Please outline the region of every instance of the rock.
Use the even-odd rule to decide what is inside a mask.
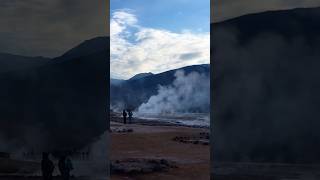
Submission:
[[[160,172],[167,171],[171,168],[175,168],[177,167],[174,162],[169,161],[164,159],[126,159],[122,160],[117,160],[112,163],[111,164],[111,173],[116,174],[140,174],[156,172]]]
[[[173,141],[177,141],[181,143],[189,143],[197,145],[198,144],[205,145],[209,145],[209,133],[204,132],[200,132],[202,133],[198,133],[200,134],[196,136],[191,136],[187,137],[185,136],[181,137],[177,136],[172,139]]]
[[[111,132],[120,133],[129,133],[133,132],[133,129],[125,128],[114,128],[116,129],[112,129]]]

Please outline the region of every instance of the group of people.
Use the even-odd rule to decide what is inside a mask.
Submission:
[[[52,175],[55,167],[53,162],[49,157],[49,153],[43,153],[42,158],[41,164],[41,168],[42,172],[43,180],[52,180]],[[71,160],[66,156],[61,156],[59,159],[58,166],[61,176],[63,180],[69,180],[70,176],[70,172],[73,170],[73,166]]]
[[[127,115],[129,118],[129,123],[133,122],[132,121],[133,114],[131,110],[129,109],[125,110],[124,108],[123,113],[123,123],[126,124],[127,122]]]

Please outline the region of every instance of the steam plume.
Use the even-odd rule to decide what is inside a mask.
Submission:
[[[194,72],[187,74],[183,71],[177,71],[175,74],[175,79],[172,85],[164,86],[159,86],[157,95],[151,96],[147,102],[142,104],[138,109],[138,113],[151,113],[155,114],[172,113],[198,112],[209,112],[210,87],[208,75]]]

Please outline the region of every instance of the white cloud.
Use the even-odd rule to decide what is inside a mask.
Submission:
[[[209,63],[210,61],[210,37],[209,32],[205,33],[197,33],[185,30],[180,33],[177,33],[166,30],[143,27],[139,26],[137,17],[130,10],[119,10],[112,13],[111,22],[111,77],[127,79],[135,75],[135,74],[147,72],[157,73],[190,65]]]
[[[132,26],[136,24],[137,23],[137,19],[136,16],[129,12],[131,11],[127,10],[119,10],[121,11],[117,11],[112,14],[111,25],[111,35],[116,35],[121,33],[126,27],[127,26]]]

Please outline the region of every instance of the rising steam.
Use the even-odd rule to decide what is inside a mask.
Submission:
[[[210,83],[208,75],[204,74],[200,74],[196,72],[194,72],[187,74],[183,71],[177,71],[175,74],[175,79],[172,85],[164,86],[159,86],[157,95],[151,96],[147,102],[142,104],[138,109],[138,113],[166,114],[175,113],[198,112],[209,112],[210,100]]]

